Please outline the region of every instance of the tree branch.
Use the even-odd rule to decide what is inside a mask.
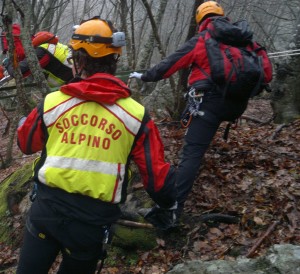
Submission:
[[[246,257],[249,258],[253,257],[256,251],[260,246],[265,239],[273,232],[275,228],[279,223],[279,221],[275,221],[271,226],[269,226],[268,230],[261,236],[255,244],[250,250],[247,254]]]
[[[123,220],[121,219],[116,222],[116,223],[122,225],[130,227],[143,228],[147,228],[152,229],[155,227],[151,224],[147,223],[141,223],[127,220]]]

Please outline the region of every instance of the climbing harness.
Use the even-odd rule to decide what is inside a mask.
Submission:
[[[187,100],[187,105],[181,117],[180,121],[183,128],[187,128],[190,124],[193,117],[202,116],[204,115],[204,111],[200,111],[200,106],[202,102],[204,93],[197,91],[192,85],[189,90],[185,95],[185,99]]]
[[[104,226],[103,227],[103,233],[104,235],[102,243],[102,254],[100,260],[100,262],[97,267],[97,274],[100,274],[102,269],[104,265],[104,260],[105,260],[107,256],[107,252],[108,246],[111,242],[112,238],[111,231],[111,227],[110,225],[106,225]]]
[[[223,138],[226,142],[227,141],[229,134],[230,129],[236,129],[238,125],[238,123],[240,119],[238,117],[237,119],[229,122],[228,123],[226,126],[223,136]]]
[[[30,201],[32,202],[36,199],[37,193],[37,186],[38,188],[37,183],[34,183],[31,194],[30,195]]]

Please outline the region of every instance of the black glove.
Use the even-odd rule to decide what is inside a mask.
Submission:
[[[145,220],[150,223],[157,228],[163,230],[167,230],[171,228],[176,227],[176,220],[177,220],[176,216],[177,202],[173,207],[169,208],[160,208],[160,207],[156,205],[145,214],[144,217]]]

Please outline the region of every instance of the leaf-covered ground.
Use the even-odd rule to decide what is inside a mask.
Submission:
[[[211,146],[206,155],[197,179],[185,207],[182,223],[179,229],[166,233],[157,232],[157,246],[151,250],[136,250],[137,260],[129,266],[126,254],[110,259],[110,264],[105,266],[102,273],[164,273],[176,264],[195,259],[207,260],[218,259],[234,260],[237,256],[255,257],[264,254],[267,248],[278,243],[285,243],[300,244],[300,144],[300,120],[284,125],[276,125],[271,122],[272,115],[269,100],[252,100],[245,114],[245,118],[239,122],[236,128],[230,130],[228,141],[222,139],[226,123],[222,124]],[[165,145],[166,159],[176,165],[178,161],[178,154],[182,143],[184,132],[176,122],[165,119],[157,122]],[[14,273],[3,270],[16,264],[19,250],[0,243],[0,273]],[[10,168],[1,171],[0,182],[9,174],[25,162],[26,158],[19,157]],[[12,228],[17,233],[22,233],[18,228],[21,220],[16,216],[12,220]],[[5,149],[5,139],[1,138],[1,155]],[[0,130],[2,135],[4,128],[5,120],[3,116]],[[213,217],[206,220],[202,216]],[[54,265],[52,274],[58,265]]]

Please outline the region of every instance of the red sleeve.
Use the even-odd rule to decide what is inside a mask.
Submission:
[[[43,56],[38,55],[39,63],[42,68],[44,68],[48,65],[50,61],[50,57],[49,54],[45,53],[44,54]]]
[[[17,135],[18,145],[21,151],[25,154],[32,154],[42,150],[44,146],[45,142],[45,136],[44,132],[42,128],[42,115],[39,113],[38,108],[35,108],[28,116],[23,124],[19,127],[17,131]]]
[[[159,63],[153,67],[147,70],[142,76],[141,80],[145,82],[155,82],[169,77],[176,72],[181,69],[188,68],[195,60],[197,45],[199,39],[199,35],[192,38],[182,45],[181,47],[164,59]]]
[[[50,56],[46,53],[44,49],[40,48],[37,48],[36,50],[36,54],[40,64],[41,68],[44,68],[49,64],[50,60]],[[23,77],[27,77],[27,76],[31,75],[31,71],[30,71],[27,59],[26,58],[20,62],[19,63],[19,64]]]
[[[153,121],[149,120],[146,124],[141,135],[137,141],[132,153],[133,160],[137,165],[143,180],[144,186],[146,190],[153,200],[159,205],[163,207],[171,207],[175,202],[176,197],[175,192],[175,170],[171,165],[164,160],[164,147],[157,128]]]

